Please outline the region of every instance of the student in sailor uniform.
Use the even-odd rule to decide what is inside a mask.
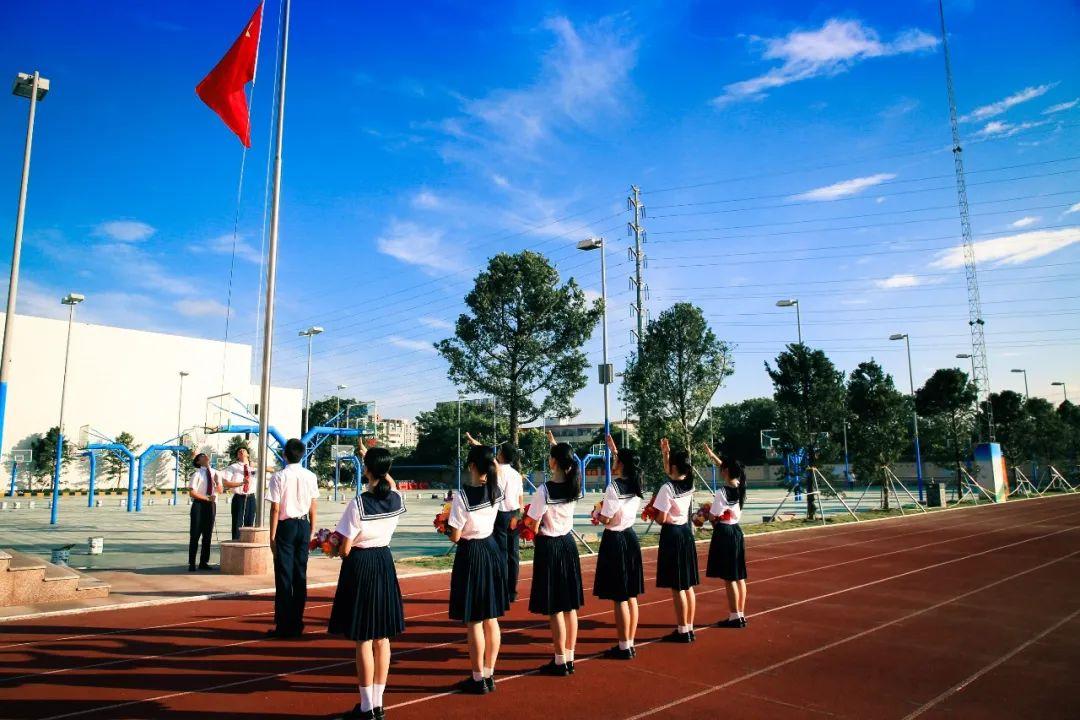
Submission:
[[[216,496],[223,492],[220,475],[218,471],[210,467],[209,457],[204,453],[199,453],[193,460],[195,469],[189,480],[189,493],[191,500],[189,542],[189,573],[198,570],[210,570],[209,562],[211,547],[211,540],[216,514]],[[201,552],[199,556],[199,563],[196,568],[196,554],[201,540]]]
[[[593,594],[600,598],[613,601],[619,644],[608,651],[608,656],[629,661],[636,655],[634,643],[638,621],[637,596],[644,593],[644,578],[641,549],[633,526],[640,509],[642,498],[642,474],[638,452],[628,448],[619,450],[610,434],[605,437],[610,454],[615,460],[612,469],[613,479],[606,489],[600,511],[600,521],[605,527],[599,547]]]
[[[310,541],[315,534],[318,488],[316,476],[300,464],[307,448],[301,440],[294,438],[286,442],[284,452],[286,467],[274,473],[269,480],[268,497],[271,503],[270,516],[270,543],[273,553],[275,576],[275,627],[267,633],[273,637],[293,638],[302,635],[304,627],[303,618],[307,595],[306,574]]]
[[[574,654],[578,631],[577,610],[584,605],[584,598],[578,549],[572,531],[576,506],[581,490],[578,460],[571,446],[566,443],[556,443],[550,430],[548,434],[550,446],[549,465],[552,478],[540,486],[532,497],[525,522],[536,530],[533,574],[529,605],[530,613],[549,616],[555,658],[540,669],[544,673],[559,676],[574,674]]]
[[[403,495],[392,488],[389,472],[393,461],[389,450],[378,447],[368,450],[363,457],[365,488],[346,508],[336,528],[343,537],[341,548],[343,559],[329,621],[328,633],[346,637],[356,642],[356,664],[361,701],[344,717],[348,720],[369,720],[383,717],[383,696],[386,686],[391,654],[390,639],[404,632],[405,628],[402,597],[393,559],[389,546],[401,515],[406,512]]]
[[[469,481],[453,493],[447,527],[448,538],[457,545],[451,578],[449,605],[449,618],[466,624],[472,676],[458,683],[457,688],[463,692],[482,695],[495,690],[493,675],[501,643],[501,634],[498,620],[508,609],[505,580],[505,562],[492,534],[501,498],[494,452],[488,447],[472,446],[466,460],[470,476]]]
[[[240,540],[239,528],[253,526],[255,521],[256,500],[254,476],[256,469],[250,465],[248,449],[242,446],[235,451],[234,461],[224,472],[225,478],[223,482],[224,488],[232,490],[231,511],[231,535],[233,540]]]
[[[694,488],[694,471],[687,451],[671,452],[669,441],[665,437],[661,442],[661,453],[669,480],[656,493],[652,506],[658,512],[656,520],[661,526],[657,560],[657,587],[671,589],[676,619],[676,630],[664,638],[669,642],[689,643],[695,641],[694,624],[696,601],[694,587],[700,583],[696,546],[689,520]]]
[[[743,533],[739,524],[746,495],[746,477],[744,468],[739,461],[731,459],[720,459],[706,443],[706,451],[713,463],[721,469],[724,481],[717,491],[710,510],[710,519],[714,528],[709,551],[706,576],[724,579],[729,607],[729,618],[718,623],[718,627],[737,628],[746,627],[745,611],[747,574]]]
[[[517,588],[520,562],[519,553],[519,537],[515,530],[520,517],[523,500],[523,477],[515,467],[519,454],[518,448],[508,441],[498,446],[496,457],[499,475],[499,488],[502,494],[502,498],[499,504],[494,531],[495,540],[506,560],[506,582],[508,601],[512,604],[517,598]],[[470,445],[476,446],[481,444],[470,433],[466,433],[466,438]]]

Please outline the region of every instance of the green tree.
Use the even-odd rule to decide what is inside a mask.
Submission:
[[[639,412],[642,447],[648,467],[655,473],[658,468],[658,438],[671,431],[685,449],[693,450],[700,422],[709,404],[725,378],[734,372],[730,346],[716,337],[699,308],[689,303],[677,303],[663,312],[647,326],[639,353],[635,352],[627,363],[620,397]]]
[[[480,273],[465,300],[469,312],[458,317],[454,335],[435,344],[436,349],[449,362],[448,378],[468,391],[493,396],[509,419],[509,437],[517,443],[521,425],[545,416],[573,416],[577,412],[572,406],[572,397],[587,384],[587,358],[582,348],[600,318],[602,303],[587,304],[583,291],[572,278],[562,285],[557,271],[543,255],[527,251],[513,255],[501,253],[491,259],[486,270]]]
[[[37,480],[45,489],[51,485],[55,469],[56,447],[59,428],[55,425],[43,435],[35,435],[31,441],[30,446],[32,453],[31,478]],[[74,459],[74,448],[65,436],[61,452],[63,465],[69,463]]]
[[[1024,404],[1028,420],[1019,443],[1023,449],[1026,459],[1030,459],[1041,465],[1052,464],[1065,459],[1067,452],[1068,427],[1052,404],[1045,399],[1036,397],[1029,400]]]
[[[546,470],[550,450],[547,438],[542,429],[537,427],[522,428],[518,443],[519,451],[519,470],[524,474]]]
[[[455,463],[464,460],[466,443],[464,438],[466,433],[470,433],[477,439],[483,442],[490,441],[492,429],[490,412],[481,406],[467,402],[448,401],[439,403],[430,411],[421,412],[416,418],[418,429],[418,443],[413,455],[417,464],[432,464],[456,467]],[[459,413],[460,411],[460,432],[461,444],[458,443]]]
[[[968,453],[975,422],[975,403],[978,395],[976,386],[971,383],[967,374],[957,368],[943,368],[936,371],[916,393],[916,407],[920,416],[928,418],[930,422],[931,438],[937,437],[938,442],[931,444],[931,455],[942,461],[953,461],[955,468],[957,497],[962,493],[961,465],[963,457]]]
[[[244,435],[234,435],[230,440],[226,452],[226,456],[231,464],[240,449],[246,449],[251,457],[251,444],[248,438]]]
[[[102,453],[101,459],[107,476],[113,477],[115,481],[115,487],[120,488],[127,477],[128,469],[128,463],[126,458],[113,452]],[[141,446],[135,442],[134,435],[124,430],[115,437],[115,443],[125,447],[135,455]]]
[[[1014,391],[1006,390],[999,393],[991,393],[989,397],[995,429],[995,439],[1001,446],[1003,454],[1012,465],[1027,459],[1021,456],[1021,444],[1030,421],[1024,396]],[[979,410],[978,427],[986,424],[985,411]]]
[[[1071,464],[1075,465],[1080,454],[1080,407],[1069,401],[1063,401],[1058,407],[1056,412],[1062,423],[1065,436],[1064,444],[1065,456],[1070,460]]]
[[[751,398],[740,402],[721,405],[710,409],[709,420],[714,441],[724,451],[746,464],[762,464],[765,460],[765,453],[761,446],[761,431],[775,428],[777,424],[777,409],[775,401],[770,398]]]
[[[845,390],[843,373],[838,371],[823,351],[813,350],[801,343],[790,344],[775,360],[775,369],[766,362],[764,367],[774,385],[774,399],[777,409],[777,428],[781,450],[786,452],[805,451],[808,466],[814,467],[820,459],[824,459],[830,448],[830,434],[839,430],[845,411]],[[816,517],[815,496],[807,494],[807,517],[812,520]]]
[[[849,443],[852,465],[857,476],[868,483],[878,482],[881,487],[882,509],[889,509],[889,500],[883,467],[895,462],[900,458],[908,444],[911,430],[911,407],[909,398],[897,390],[892,377],[884,372],[880,365],[871,360],[859,364],[848,378],[846,399],[849,424]]]

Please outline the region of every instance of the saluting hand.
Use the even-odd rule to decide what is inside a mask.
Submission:
[[[465,437],[467,441],[470,446],[480,446],[481,442],[477,440],[472,436],[470,432],[466,432]]]

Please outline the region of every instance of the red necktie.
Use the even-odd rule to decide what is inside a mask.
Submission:
[[[250,475],[249,468],[245,463],[244,468],[244,479],[242,489],[243,494],[248,494],[250,486]]]
[[[206,468],[207,484],[207,498],[213,498],[215,494],[215,485],[210,468]]]

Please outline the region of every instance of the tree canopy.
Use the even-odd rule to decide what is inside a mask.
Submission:
[[[916,390],[915,403],[920,416],[929,419],[928,429],[930,457],[940,460],[952,460],[956,469],[956,484],[958,497],[962,489],[961,462],[968,452],[974,428],[975,414],[974,405],[978,395],[976,386],[970,381],[967,374],[956,368],[944,368],[936,370],[922,387]]]
[[[883,508],[888,509],[888,496],[883,467],[897,461],[911,441],[912,409],[910,399],[896,388],[892,377],[885,372],[877,362],[870,360],[859,364],[849,377],[846,395],[850,456],[855,474],[862,481],[867,483],[880,482]]]

